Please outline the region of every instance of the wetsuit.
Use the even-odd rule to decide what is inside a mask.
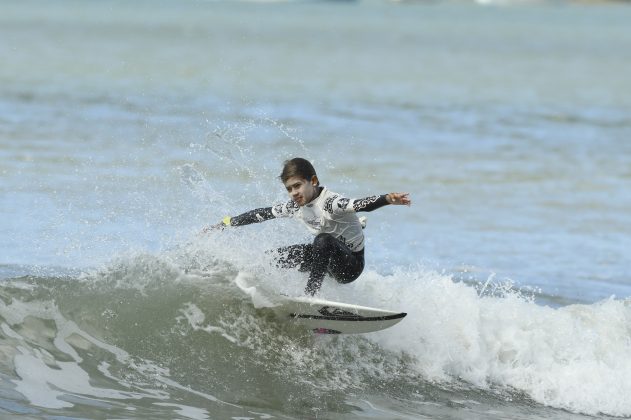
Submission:
[[[311,273],[304,293],[312,295],[317,293],[327,272],[340,283],[350,283],[362,273],[364,266],[364,237],[361,223],[356,213],[362,211],[371,211],[389,204],[385,195],[368,197],[361,199],[349,199],[331,191],[325,187],[321,187],[319,195],[310,202],[301,207],[292,201],[270,207],[256,209],[228,219],[231,226],[238,226],[261,222],[272,218],[291,217],[299,219],[315,237],[313,244],[301,244],[284,247],[277,250],[278,254],[277,261],[278,265],[285,268],[298,267],[302,271],[307,271]]]

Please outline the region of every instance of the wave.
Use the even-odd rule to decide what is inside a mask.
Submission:
[[[49,414],[77,415],[73,408],[83,405],[100,405],[111,413],[128,414],[131,406],[138,418],[156,418],[155,410],[166,405],[207,411],[207,415],[261,417],[280,413],[309,414],[312,406],[337,412],[346,412],[345,393],[369,384],[375,389],[383,389],[388,383],[402,379],[395,373],[405,370],[406,357],[393,355],[366,340],[333,341],[321,340],[300,328],[274,319],[273,310],[258,308],[232,282],[238,274],[228,263],[183,270],[164,259],[144,255],[115,263],[104,269],[75,278],[63,277],[24,277],[5,280],[0,291],[0,322],[2,326],[3,375],[12,378],[2,386],[19,392],[23,404]],[[376,378],[373,364],[347,362],[356,357],[376,363],[384,369]]]
[[[507,400],[530,407],[535,403],[585,414],[631,415],[631,403],[625,398],[631,391],[630,302],[611,299],[589,305],[570,305],[558,308],[545,307],[509,288],[486,296],[467,283],[454,281],[450,276],[416,267],[384,275],[368,270],[360,280],[345,286],[327,282],[322,291],[323,297],[409,312],[405,320],[393,328],[374,334],[354,336],[315,336],[296,325],[276,319],[273,310],[242,291],[236,283],[245,276],[261,294],[296,293],[303,288],[304,273],[279,271],[254,261],[245,269],[236,259],[219,256],[218,248],[207,254],[198,244],[158,255],[138,255],[120,259],[103,268],[77,276],[23,276],[5,280],[0,287],[0,312],[3,389],[16,393],[14,400],[31,410],[54,415],[77,415],[77,407],[108,410],[108,415],[157,417],[156,412],[186,413],[194,418],[213,416],[247,416],[255,418],[277,415],[302,417],[316,413],[355,413],[362,401],[386,400],[415,405],[415,413],[427,412],[427,399],[444,408],[467,395],[492,407]]]

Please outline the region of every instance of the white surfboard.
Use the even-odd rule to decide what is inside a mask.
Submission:
[[[408,314],[380,309],[307,297],[283,297],[279,304],[273,308],[279,316],[301,325],[317,333],[324,334],[352,334],[373,332],[389,328],[399,322]]]

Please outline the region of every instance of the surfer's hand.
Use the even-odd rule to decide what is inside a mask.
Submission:
[[[204,228],[202,232],[204,233],[208,233],[212,231],[221,230],[222,230],[231,225],[231,218],[230,216],[226,216],[222,221],[214,225],[208,226]]]
[[[386,197],[388,203],[398,205],[406,205],[410,206],[411,204],[411,200],[409,197],[409,193],[390,193],[386,195]]]
[[[207,226],[203,228],[202,233],[208,233],[212,231],[221,230],[222,230],[226,227],[222,222],[219,223],[214,225]]]

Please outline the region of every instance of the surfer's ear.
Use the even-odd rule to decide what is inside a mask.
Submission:
[[[316,175],[313,175],[311,179],[311,183],[314,187],[319,185],[319,181]]]

